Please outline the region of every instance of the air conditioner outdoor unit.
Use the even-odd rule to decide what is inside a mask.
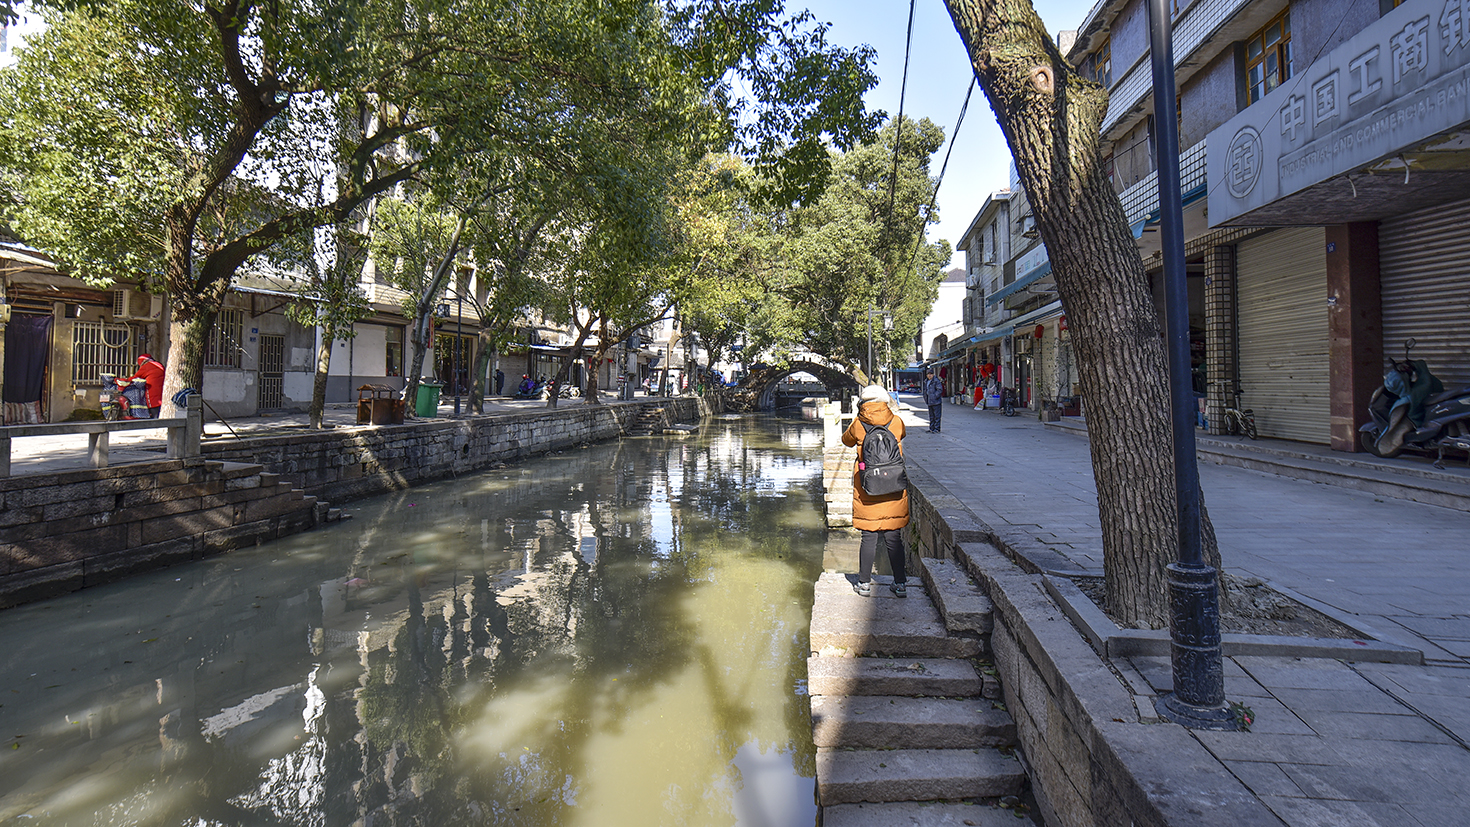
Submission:
[[[112,309],[114,320],[140,320],[149,321],[156,320],[161,316],[163,301],[162,297],[151,295],[134,289],[121,289],[112,291],[113,305]]]

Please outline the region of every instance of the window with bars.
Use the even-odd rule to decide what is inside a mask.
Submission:
[[[1246,71],[1249,103],[1254,103],[1292,76],[1292,59],[1290,37],[1290,11],[1289,7],[1246,41]]]
[[[205,346],[204,367],[223,368],[240,368],[243,336],[243,311],[223,308],[218,314]]]
[[[137,349],[137,338],[135,330],[127,324],[107,324],[96,322],[77,321],[73,323],[73,351],[72,382],[78,385],[101,385],[101,374],[108,373],[118,376],[129,376],[134,372]]]

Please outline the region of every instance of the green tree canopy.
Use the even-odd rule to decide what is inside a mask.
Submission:
[[[875,348],[886,341],[894,358],[908,352],[903,343],[911,341],[932,306],[951,250],[947,242],[930,243],[922,237],[926,225],[937,220],[937,213],[928,211],[936,183],[929,177],[930,159],[943,143],[942,129],[927,120],[905,121],[898,152],[896,178],[894,145],[900,133],[894,124],[886,125],[876,139],[835,157],[831,183],[817,203],[788,211],[777,225],[779,267],[768,280],[768,291],[754,314],[750,334],[758,350],[809,350],[847,364],[866,362],[868,310],[891,313],[894,321],[891,331],[876,324],[873,333]]]

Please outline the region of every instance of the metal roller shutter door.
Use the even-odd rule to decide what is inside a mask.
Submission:
[[[1411,356],[1426,360],[1432,372],[1448,387],[1470,386],[1470,200],[1382,220],[1379,231],[1382,312],[1385,355],[1402,359],[1404,341],[1411,337],[1417,340]]]
[[[1237,251],[1239,374],[1243,392],[1240,404],[1253,409],[1261,436],[1327,444],[1330,438],[1330,368],[1328,356],[1328,317],[1326,300],[1325,231],[1321,228],[1280,230],[1239,243]]]

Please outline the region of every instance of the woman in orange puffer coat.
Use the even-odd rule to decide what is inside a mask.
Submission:
[[[862,531],[858,578],[855,589],[862,597],[871,595],[871,574],[879,543],[886,547],[894,580],[891,589],[897,597],[906,597],[906,578],[905,555],[901,531],[909,522],[910,517],[907,490],[883,496],[868,495],[862,488],[859,472],[855,467],[853,485],[853,525]],[[846,446],[858,446],[858,465],[863,464],[862,444],[867,434],[866,423],[886,427],[898,441],[901,453],[906,428],[890,407],[891,396],[881,386],[869,385],[861,394],[858,414],[841,439]]]

